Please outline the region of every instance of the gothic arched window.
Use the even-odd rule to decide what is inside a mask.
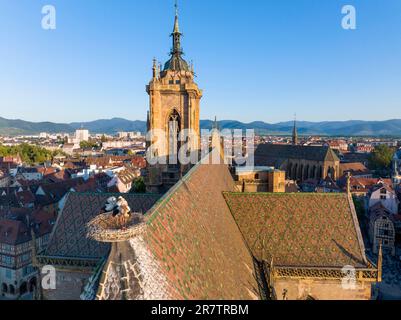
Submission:
[[[179,140],[179,136],[181,125],[181,118],[179,114],[175,108],[170,115],[168,119],[168,128],[169,160],[169,164],[177,164],[177,157],[180,146]]]

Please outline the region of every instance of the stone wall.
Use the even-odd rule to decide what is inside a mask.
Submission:
[[[87,281],[92,274],[92,272],[84,272],[66,271],[62,271],[56,270],[56,290],[43,290],[43,300],[80,300],[80,296]]]
[[[371,282],[356,282],[354,289],[344,289],[340,280],[320,279],[293,279],[285,278],[283,279],[274,279],[274,286],[278,300],[283,300],[283,294],[286,289],[286,295],[285,299],[290,300],[304,300],[310,298],[317,300],[371,300]]]

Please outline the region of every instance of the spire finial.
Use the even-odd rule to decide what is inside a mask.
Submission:
[[[175,0],[175,6],[174,4],[175,10],[175,20],[173,34],[176,33],[180,33],[179,29],[178,16],[178,0]]]

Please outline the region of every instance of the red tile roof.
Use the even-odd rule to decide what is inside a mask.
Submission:
[[[54,219],[55,218],[53,213],[39,210],[31,211],[15,209],[12,209],[8,215],[2,219],[0,219],[0,243],[13,245],[17,245],[31,240],[31,234],[30,227],[32,227],[37,237],[40,237],[51,232]],[[28,221],[31,225],[27,226]]]

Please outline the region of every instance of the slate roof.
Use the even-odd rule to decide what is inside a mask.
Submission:
[[[118,194],[96,193],[80,193],[70,192],[67,196],[63,210],[59,215],[50,238],[49,243],[42,256],[68,258],[78,258],[83,259],[87,258],[94,259],[100,259],[106,256],[109,251],[109,245],[97,242],[86,237],[86,226],[88,222],[101,212],[102,207],[105,205],[107,198],[113,196],[117,197],[121,195],[128,201],[129,205],[134,212],[147,212],[160,197],[159,195],[151,194],[142,195],[138,194]]]
[[[273,257],[275,266],[342,268],[346,265],[351,265],[355,267],[368,267],[364,251],[364,247],[354,207],[346,194],[320,193],[300,193],[284,194],[255,193],[251,194],[245,193],[224,193],[224,196],[238,226],[253,254],[256,259],[270,261]]]
[[[302,159],[316,161],[340,161],[338,157],[335,153],[330,147],[326,146],[312,146],[290,145],[268,144],[260,144],[255,151],[255,166],[269,165],[276,166],[280,163],[279,159],[285,160],[290,159]]]

